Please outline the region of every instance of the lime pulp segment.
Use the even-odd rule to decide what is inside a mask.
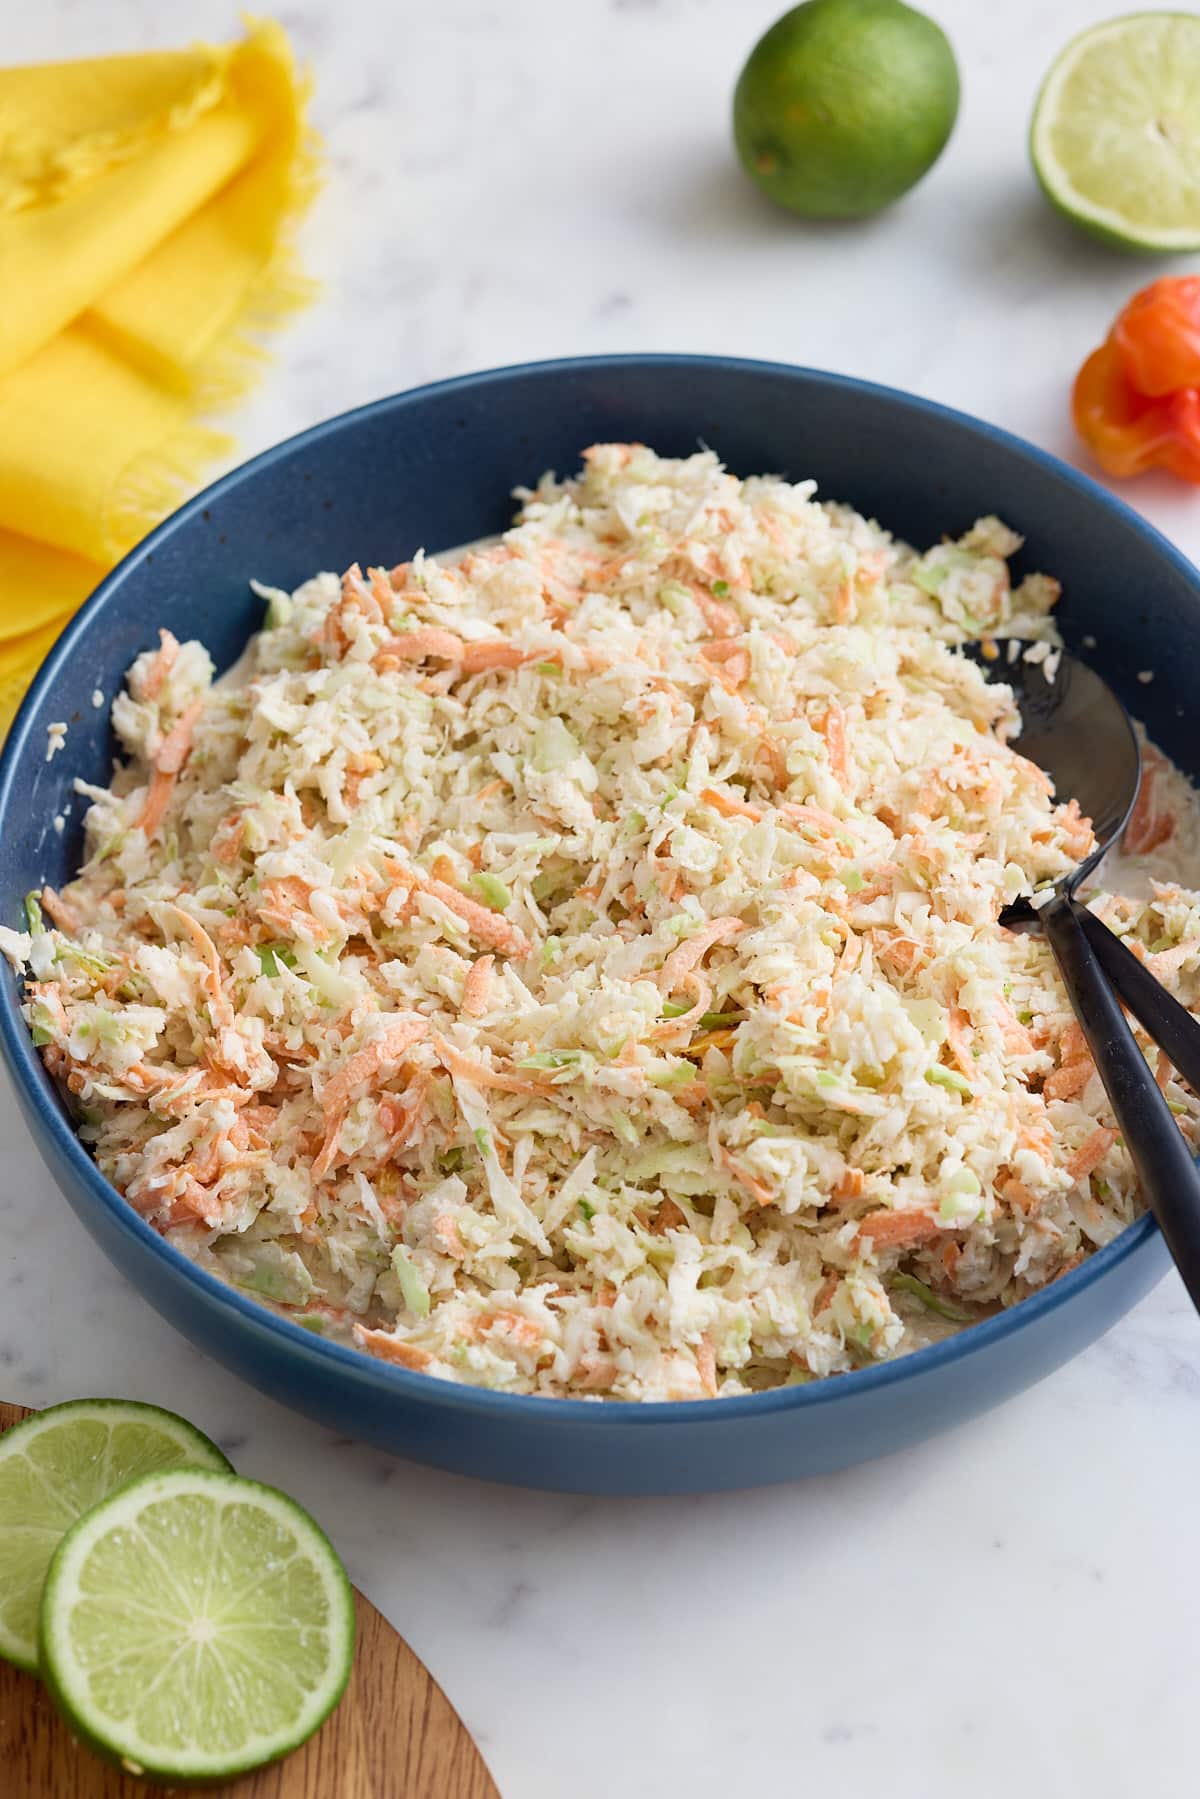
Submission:
[[[82,1518],[64,1538],[51,1563],[42,1604],[39,1645],[42,1674],[73,1730],[99,1751],[128,1768],[167,1780],[228,1778],[275,1759],[303,1743],[337,1704],[350,1673],[355,1625],[353,1594],[339,1559],[323,1532],[295,1502],[273,1489],[228,1474],[184,1468],[147,1477],[122,1489]]]
[[[1082,227],[1126,248],[1166,251],[1200,248],[1200,15],[1158,12],[1125,16],[1094,27],[1069,43],[1049,73],[1036,103],[1031,132],[1031,154],[1038,178],[1053,203]]]
[[[38,1607],[48,1564],[63,1534],[91,1507],[131,1479],[185,1464],[227,1471],[231,1466],[213,1442],[177,1415],[137,1402],[86,1399],[68,1402],[27,1418],[0,1437],[0,1656],[30,1670],[36,1669]]]

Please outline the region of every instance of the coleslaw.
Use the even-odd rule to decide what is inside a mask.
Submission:
[[[993,517],[921,554],[808,483],[732,476],[710,452],[671,461],[640,445],[593,445],[575,479],[541,478],[502,540],[456,555],[313,579],[291,594],[263,586],[264,627],[220,683],[204,647],[167,634],[136,660],[111,715],[127,756],[108,788],[87,788],[86,859],[68,889],[30,896],[24,929],[0,931],[0,945],[26,975],[26,1018],[101,1170],[141,1215],[202,1264],[304,1324],[411,1369],[515,1392],[633,1400],[722,1396],[835,1374],[904,1351],[1025,1296],[1113,1237],[1140,1209],[1134,1178],[1045,943],[999,925],[1002,907],[1074,865],[1092,845],[1091,825],[1020,752],[1015,702],[956,647],[979,638],[996,653],[1054,657],[1054,580],[1008,573],[1020,539]],[[1181,777],[1153,753],[1125,847],[1132,896],[1098,891],[1092,902],[1189,1005],[1200,1001],[1200,895],[1191,889],[1195,799]],[[1195,1141],[1198,1101],[1159,1064],[1170,1106]]]

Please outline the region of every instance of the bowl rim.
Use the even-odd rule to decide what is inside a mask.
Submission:
[[[76,1180],[117,1231],[152,1256],[192,1290],[194,1298],[274,1341],[280,1351],[409,1402],[535,1420],[543,1418],[602,1430],[626,1423],[645,1426],[756,1419],[808,1410],[908,1382],[978,1354],[1043,1321],[1143,1251],[1159,1233],[1152,1215],[1145,1213],[1075,1268],[1012,1307],[926,1347],[837,1377],[700,1402],[685,1400],[625,1402],[613,1403],[496,1391],[409,1370],[313,1333],[197,1265],[160,1235],[103,1176],[59,1109],[19,1008],[15,978],[0,981],[0,1051],[13,1079]],[[1161,531],[1089,476],[1016,434],[955,408],[888,385],[797,364],[730,356],[656,352],[632,352],[547,359],[495,367],[427,383],[345,410],[289,436],[235,467],[182,504],[120,560],[69,621],[47,656],[17,712],[0,756],[0,836],[17,787],[18,768],[28,754],[34,714],[96,615],[108,605],[130,574],[179,528],[237,487],[290,456],[379,413],[418,408],[431,396],[474,393],[530,375],[551,378],[641,368],[692,367],[823,385],[888,402],[991,441],[1118,517],[1200,592],[1200,573]]]

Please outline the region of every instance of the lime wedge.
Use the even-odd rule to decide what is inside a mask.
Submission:
[[[61,1404],[22,1421],[0,1437],[0,1656],[32,1672],[37,1666],[36,1636],[39,1600],[47,1568],[62,1535],[90,1508],[129,1480],[183,1464],[228,1471],[231,1465],[211,1441],[182,1418],[149,1405],[126,1401],[85,1399]]]
[[[118,1491],[79,1520],[58,1545],[47,1576],[40,1614],[39,1653],[42,1676],[73,1731],[101,1754],[131,1771],[167,1782],[229,1779],[290,1752],[319,1726],[342,1696],[351,1668],[355,1627],[353,1593],[339,1559],[323,1532],[296,1503],[274,1489],[226,1473],[181,1469],[142,1478]]]
[[[1118,18],[1091,28],[1069,43],[1049,72],[1035,105],[1029,147],[1036,175],[1052,203],[1081,228],[1121,248],[1141,252],[1179,252],[1200,248],[1200,15],[1152,11]]]

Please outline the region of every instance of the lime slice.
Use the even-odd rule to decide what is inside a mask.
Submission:
[[[195,1469],[179,1469],[139,1479],[109,1497],[80,1519],[58,1545],[47,1576],[40,1614],[40,1672],[75,1734],[128,1770],[165,1781],[229,1779],[292,1751],[318,1727],[340,1699],[351,1669],[355,1627],[353,1593],[338,1557],[322,1531],[298,1505],[280,1492],[234,1475]]]
[[[1200,15],[1156,11],[1126,16],[1095,26],[1069,43],[1049,72],[1035,105],[1029,147],[1036,175],[1052,203],[1081,228],[1123,249],[1150,252],[1177,252],[1200,248]]]
[[[60,1404],[23,1421],[0,1437],[0,1656],[35,1671],[38,1606],[47,1567],[63,1534],[91,1507],[131,1479],[184,1464],[229,1471],[231,1465],[211,1441],[182,1418],[150,1405],[117,1400],[86,1399]]]

